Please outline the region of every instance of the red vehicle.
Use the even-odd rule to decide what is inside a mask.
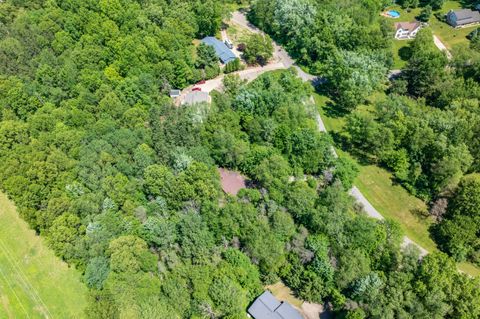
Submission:
[[[199,85],[207,83],[206,82],[206,80],[202,80],[197,83],[195,84]]]
[[[194,91],[201,91],[201,88],[199,87],[195,87],[191,90]]]

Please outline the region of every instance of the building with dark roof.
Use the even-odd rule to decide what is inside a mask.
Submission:
[[[234,53],[229,49],[225,43],[219,40],[214,37],[205,37],[201,42],[213,47],[215,50],[216,54],[222,63],[225,64],[236,59],[236,57]]]
[[[480,23],[480,14],[478,11],[474,11],[470,9],[462,9],[458,10],[450,10],[447,14],[447,22],[452,26],[456,28],[459,27],[463,27],[471,25]]]
[[[248,313],[255,319],[303,319],[303,316],[291,305],[287,301],[282,302],[278,301],[269,291],[266,291],[256,299],[248,309]]]

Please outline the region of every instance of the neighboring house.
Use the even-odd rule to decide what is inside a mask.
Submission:
[[[456,28],[458,28],[468,26],[480,23],[480,14],[478,11],[474,11],[470,9],[462,9],[458,10],[450,10],[447,14],[447,23]]]
[[[219,40],[214,37],[205,37],[201,42],[211,46],[215,49],[216,54],[220,60],[223,64],[226,64],[231,61],[236,59],[236,57],[234,53],[229,49],[225,43]]]
[[[191,105],[202,103],[210,103],[210,97],[208,92],[197,91],[193,91],[189,93],[188,93],[182,103],[182,104],[186,104]]]
[[[395,27],[396,31],[395,35],[395,39],[401,40],[406,39],[413,39],[421,28],[422,27],[421,23],[415,21],[413,22],[401,22],[395,23]]]
[[[258,297],[248,309],[248,313],[255,319],[303,319],[303,317],[298,310],[297,310],[287,302],[281,302],[276,299],[269,291],[265,291],[263,294]]]
[[[172,89],[169,94],[171,98],[175,98],[174,99],[179,97],[181,94],[181,90],[176,89]]]

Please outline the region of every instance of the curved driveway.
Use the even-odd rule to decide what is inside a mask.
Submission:
[[[283,48],[274,42],[274,62],[263,67],[250,68],[242,71],[236,72],[241,78],[248,81],[252,81],[264,72],[282,69],[286,69],[292,66],[296,69],[300,78],[305,82],[314,80],[316,77],[301,70],[298,66],[294,65],[295,62]],[[355,200],[363,206],[365,212],[371,217],[376,219],[383,220],[384,218],[365,197],[355,185],[349,192],[349,193]],[[248,21],[243,13],[237,11],[232,14],[231,22],[248,29],[252,32],[257,33],[264,33],[249,22]],[[209,92],[216,89],[221,89],[222,85],[223,75],[208,81],[204,85],[199,85],[203,91]],[[404,237],[402,246],[414,245],[420,250],[420,256],[425,256],[429,252],[406,236]],[[321,117],[317,112],[316,119],[319,131],[327,132]],[[332,151],[336,157],[337,155],[333,147],[332,146]]]

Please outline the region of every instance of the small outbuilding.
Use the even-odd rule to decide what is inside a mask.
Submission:
[[[211,99],[208,92],[197,91],[193,91],[189,93],[188,93],[185,98],[182,102],[182,104],[186,104],[191,105],[203,103],[210,103]]]
[[[276,299],[269,291],[266,291],[256,299],[248,309],[248,313],[255,319],[303,319],[303,317],[298,310],[297,310],[291,305],[287,301],[282,302]]]
[[[229,49],[225,43],[219,40],[214,37],[205,37],[205,38],[201,40],[201,42],[214,48],[217,56],[223,64],[226,64],[236,59],[236,57],[234,53]]]
[[[456,28],[459,28],[468,26],[478,24],[480,23],[480,12],[469,9],[461,9],[459,10],[450,10],[447,14],[447,23]]]
[[[179,97],[181,94],[181,90],[175,89],[171,89],[173,90],[170,90],[169,96],[172,98],[174,98],[174,99]]]

